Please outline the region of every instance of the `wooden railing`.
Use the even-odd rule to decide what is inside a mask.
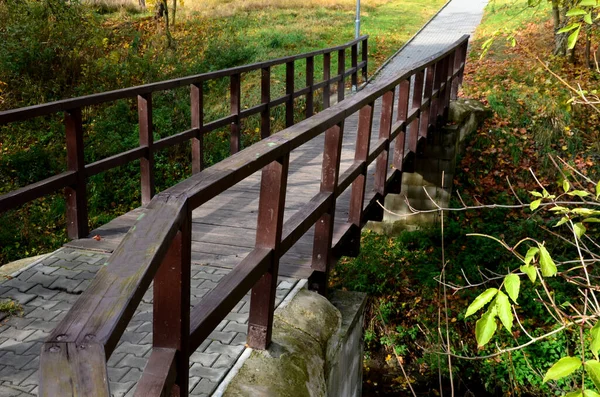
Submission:
[[[404,166],[415,159],[418,145],[436,125],[444,121],[450,99],[455,97],[463,75],[468,37],[465,36],[445,50],[391,80],[376,83],[348,99],[261,141],[221,162],[156,195],[149,204],[145,215],[138,220],[83,294],[43,345],[40,364],[40,396],[109,396],[109,388],[106,363],[150,284],[153,280],[153,348],[147,365],[135,391],[135,396],[188,395],[189,356],[250,289],[251,293],[247,344],[254,348],[265,349],[271,341],[276,285],[280,258],[314,224],[315,229],[310,287],[325,292],[330,267],[340,255],[356,251],[360,229],[386,194],[398,191]],[[256,242],[255,248],[190,311],[191,211],[262,169]],[[323,133],[325,137],[320,192],[284,223],[284,209],[290,152]],[[345,119],[359,111],[355,157],[352,165],[340,175],[341,146]],[[349,218],[343,226],[334,230],[336,198],[352,185]],[[375,101],[380,98],[381,104],[379,139],[374,147],[370,146]],[[374,191],[366,191],[367,168],[375,161]],[[390,155],[394,168],[390,176],[387,172]]]
[[[261,122],[260,133],[262,138],[270,136],[272,132],[270,110],[281,105],[285,105],[285,122],[286,128],[294,124],[294,99],[304,96],[306,101],[305,116],[310,117],[314,112],[314,98],[316,90],[322,90],[323,108],[330,107],[331,84],[337,85],[337,96],[340,101],[344,99],[346,79],[350,76],[352,84],[356,86],[360,75],[367,80],[367,35],[340,46],[312,52],[234,68],[113,91],[33,106],[0,112],[0,125],[63,112],[66,136],[67,160],[67,171],[0,196],[0,213],[19,206],[60,189],[65,189],[67,230],[68,238],[80,238],[89,235],[86,189],[86,180],[92,176],[139,159],[141,171],[141,205],[147,205],[154,195],[154,156],[156,152],[191,140],[192,148],[192,174],[199,173],[203,168],[203,142],[206,134],[226,126],[230,126],[230,154],[240,151],[241,120],[260,113]],[[82,108],[127,98],[137,98],[139,123],[139,146],[135,148],[89,164],[85,164],[84,154]],[[190,85],[191,126],[189,130],[155,141],[153,140],[152,111],[152,93],[169,90]],[[208,123],[204,118],[203,104],[204,100],[203,85],[209,80],[230,78],[230,115]],[[241,108],[241,90],[242,74],[261,70],[261,103],[247,109]],[[271,99],[271,68],[278,65],[286,65],[285,95],[275,99]],[[295,86],[295,63],[300,60],[306,60],[306,86],[298,90]],[[315,81],[315,57],[323,55],[323,81]],[[332,54],[337,55],[338,66],[336,74],[332,76],[331,69]],[[346,70],[346,52],[350,52],[352,66]],[[359,45],[361,58],[359,63]]]

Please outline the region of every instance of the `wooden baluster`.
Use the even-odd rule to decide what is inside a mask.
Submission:
[[[399,94],[397,112],[397,121],[405,121],[408,116],[408,110],[411,87],[411,81],[410,78],[399,83]],[[402,131],[397,136],[395,140],[393,163],[393,167],[400,172],[403,170],[403,165],[405,153],[407,124],[405,124]],[[393,190],[393,193],[400,193],[400,183],[397,183]]]
[[[262,68],[261,75],[261,103],[266,106],[261,112],[261,139],[267,138],[271,133],[270,113],[271,89],[270,82],[271,84],[271,71],[269,66]]]
[[[86,237],[89,233],[88,222],[85,169],[83,137],[82,117],[80,108],[76,108],[65,112],[64,116],[64,120],[66,136],[67,160],[67,170],[76,172],[76,184],[65,188],[67,234],[70,239],[74,239]]]
[[[424,70],[416,72],[415,76],[413,93],[412,110],[416,110],[420,108],[422,103],[423,88],[424,74]],[[411,153],[416,154],[417,148],[419,127],[421,115],[410,123],[408,131],[408,148]]]
[[[320,217],[315,226],[312,261],[311,266],[313,273],[309,279],[309,288],[316,291],[322,295],[327,295],[327,283],[332,257],[331,249],[334,225],[335,207],[335,199],[326,213]],[[321,192],[334,193],[338,183],[343,132],[343,122],[328,129],[325,134],[325,139],[320,190]]]
[[[323,89],[323,108],[326,109],[330,107],[331,88],[330,84],[331,72],[331,53],[325,53],[323,60],[323,80],[327,82]]]
[[[380,120],[379,135],[379,139],[387,139],[388,143],[384,151],[377,157],[374,186],[375,191],[383,197],[387,194],[386,189],[388,161],[389,161],[389,141],[391,132],[391,128],[393,120],[393,110],[395,93],[395,89],[385,93],[382,97],[382,104]],[[380,214],[382,216],[381,207],[377,206],[379,212],[378,213],[376,218],[380,218]]]
[[[230,76],[230,107],[231,115],[236,116],[230,127],[230,152],[232,155],[236,153],[240,150],[240,125],[241,121],[239,116],[241,109],[241,74],[234,74]]]
[[[454,52],[454,56],[453,69],[452,67],[453,74],[457,73],[459,71],[462,61],[461,53],[460,52],[460,48],[456,48]],[[457,98],[458,91],[459,87],[459,80],[458,76],[452,80],[451,97],[452,100],[456,100]]]
[[[203,111],[203,82],[195,83],[190,85],[191,107],[191,127],[199,130],[198,131],[195,137],[191,139],[192,153],[192,174],[195,174],[199,172],[203,169],[203,157],[204,141],[202,129],[204,116]]]
[[[444,76],[445,87],[444,94],[444,107],[443,118],[444,124],[448,118],[449,106],[451,98],[451,89],[453,80],[452,75],[453,77],[453,71],[454,59],[455,53],[451,53],[451,54],[447,56],[446,67],[446,73]]]
[[[153,291],[154,296],[153,303],[153,348],[169,348],[177,350],[176,359],[176,379],[171,396],[188,397],[189,377],[189,366],[190,302],[191,256],[191,213],[190,211],[175,237],[164,259],[155,276]]]
[[[338,51],[338,75],[340,79],[337,86],[338,102],[340,102],[344,99],[345,95],[345,76],[344,78],[345,70],[345,50],[343,49]]]
[[[314,87],[313,89],[314,81],[314,57],[311,56],[306,59],[306,84],[309,90],[306,96],[306,118],[312,117],[314,110]]]
[[[271,339],[278,273],[279,261],[281,254],[280,249],[289,163],[289,154],[287,154],[263,168],[262,172],[258,214],[256,243],[257,247],[273,249],[273,253],[271,265],[267,273],[263,275],[256,285],[252,288],[250,306],[247,344],[251,347],[258,349],[265,349],[269,346]]]
[[[437,122],[438,126],[441,122],[441,119],[444,113],[445,103],[445,98],[446,86],[442,85],[447,74],[448,64],[448,59],[447,57],[440,60],[441,67],[439,79],[440,90],[438,99],[437,116]]]
[[[367,44],[368,40],[366,37],[362,42],[362,48],[361,53],[362,51],[362,59],[365,63],[362,69],[363,82],[366,83],[368,79],[368,42]]]
[[[351,251],[354,256],[359,254],[360,248],[360,232],[362,224],[364,196],[365,196],[366,180],[367,167],[365,166],[362,173],[352,182],[352,187],[349,208],[349,213],[348,222],[354,225],[353,230],[354,238],[352,239],[353,245]],[[373,111],[374,103],[370,103],[360,108],[359,115],[354,162],[366,162],[369,152],[373,118]]]
[[[352,67],[354,70],[351,76],[351,82],[353,90],[356,90],[358,85],[358,43],[356,43],[352,45],[351,50],[351,63]]]
[[[146,205],[150,203],[155,192],[154,181],[154,167],[153,144],[153,132],[152,109],[152,98],[150,93],[146,94],[138,95],[139,138],[140,142],[140,146],[145,146],[147,149],[146,154],[140,159],[141,175],[141,201],[142,205]]]
[[[424,92],[424,101],[429,101],[427,108],[422,110],[421,117],[420,128],[419,133],[419,137],[427,137],[428,132],[430,124],[432,104],[432,93],[434,85],[434,69],[435,69],[434,65],[429,65],[431,66],[427,67],[426,78]]]
[[[294,90],[295,68],[294,61],[286,63],[286,93],[287,97],[285,111],[286,109],[286,127],[291,127],[294,123]]]
[[[429,124],[435,127],[437,124],[437,117],[439,113],[438,111],[441,101],[441,97],[442,93],[440,92],[440,88],[442,79],[441,77],[443,70],[443,66],[441,61],[438,61],[435,65],[434,83],[433,88],[434,92],[436,92],[436,97],[432,101],[430,112],[430,117]]]

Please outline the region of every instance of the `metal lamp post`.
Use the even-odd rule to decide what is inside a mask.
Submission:
[[[357,39],[360,35],[360,0],[357,0],[356,5],[356,11],[355,30],[355,38]]]

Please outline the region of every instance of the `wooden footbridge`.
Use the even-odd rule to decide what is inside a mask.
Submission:
[[[329,271],[339,257],[356,255],[360,248],[360,231],[368,220],[379,220],[383,214],[380,205],[387,194],[400,192],[402,172],[411,172],[421,148],[447,116],[449,101],[455,98],[463,75],[468,39],[466,35],[446,49],[391,78],[366,85],[357,93],[345,99],[347,85],[357,86],[367,78],[367,37],[333,48],[262,63],[20,109],[0,112],[0,125],[61,112],[65,115],[68,171],[0,197],[1,212],[61,189],[66,191],[69,246],[113,252],[110,258],[44,344],[41,355],[39,394],[45,396],[110,396],[106,363],[148,288],[153,282],[153,351],[136,390],[135,396],[188,395],[189,357],[243,296],[251,291],[247,346],[262,350],[270,346],[277,275],[308,278],[310,288],[326,295]],[[82,108],[125,98],[138,98],[140,147],[88,165],[83,162]],[[142,207],[92,232],[101,236],[100,242],[88,237],[85,181],[93,175],[138,159],[141,163]],[[152,93],[190,86],[191,129],[153,142],[152,117]],[[191,141],[193,176],[156,195],[154,191],[153,158],[159,150]],[[209,122],[203,118],[203,83],[224,76],[230,80],[230,116]],[[232,269],[200,302],[190,302],[190,263],[195,262]],[[203,170],[203,138],[207,133],[229,125],[231,157]],[[251,71],[260,71],[261,102],[247,109],[241,109],[241,79]],[[241,123],[246,117],[261,114],[261,141],[240,151]],[[271,67],[286,65],[286,95],[271,99]],[[273,134],[270,121],[270,109],[284,105],[287,129]],[[305,97],[306,119],[294,125],[294,99]],[[300,60],[305,67],[306,87],[295,89],[295,66]],[[323,110],[314,114],[314,95],[322,95]],[[315,80],[315,61],[323,62],[323,79]],[[337,73],[332,75],[332,57],[337,57]],[[333,91],[337,92],[337,104],[330,106]],[[346,57],[350,57],[350,68],[346,68]]]

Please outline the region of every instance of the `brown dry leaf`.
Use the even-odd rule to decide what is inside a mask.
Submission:
[[[96,235],[92,237],[94,238],[93,239],[97,241],[100,241],[102,239],[100,235]]]

